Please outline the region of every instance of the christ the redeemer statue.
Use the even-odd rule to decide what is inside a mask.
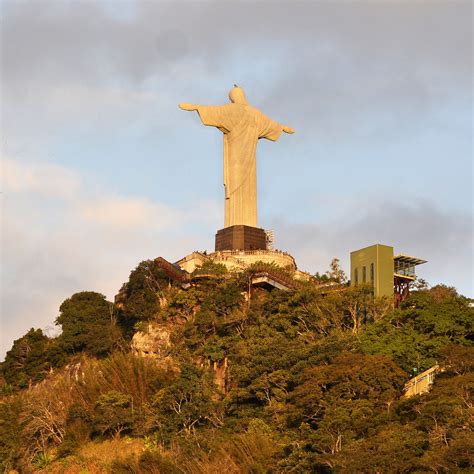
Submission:
[[[249,104],[242,88],[235,86],[229,93],[230,104],[218,106],[210,106],[196,105],[184,103],[180,104],[181,109],[191,111],[197,111],[204,125],[217,127],[224,135],[224,175],[225,197],[225,227],[241,225],[257,227],[257,199],[256,176],[256,148],[258,139],[263,138],[275,141],[279,138],[282,132],[295,133],[292,128],[278,123],[270,119],[257,109]]]

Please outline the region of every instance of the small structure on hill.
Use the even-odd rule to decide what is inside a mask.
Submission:
[[[370,284],[373,289],[374,296],[389,296],[394,298],[395,306],[408,297],[410,289],[410,284],[416,280],[415,267],[428,261],[403,254],[394,255],[394,249],[390,246],[380,244],[376,244],[356,251],[351,252],[350,260],[351,262],[351,286],[357,286],[363,284]]]
[[[404,387],[404,393],[403,397],[408,398],[428,392],[430,390],[435,378],[436,374],[442,371],[439,366],[440,365],[436,365],[414,377],[407,382]]]
[[[260,249],[258,250],[233,250],[219,251],[208,254],[196,251],[188,255],[177,261],[174,265],[189,273],[193,272],[200,267],[206,262],[210,262],[224,265],[230,271],[242,271],[257,263],[272,264],[276,266],[289,271],[296,280],[308,281],[311,277],[311,275],[298,269],[294,258],[288,253],[277,250],[270,250]]]
[[[252,278],[251,281],[252,286],[265,288],[268,289],[276,288],[277,289],[286,291],[294,288],[294,282],[290,281],[289,279],[281,278],[281,276],[267,271],[256,273]]]
[[[221,276],[204,272],[196,272],[205,262],[222,263],[218,260],[213,260],[212,255],[208,256],[202,253],[194,252],[194,253],[178,262],[173,264],[162,257],[158,257],[155,261],[158,267],[164,271],[170,280],[180,283],[182,288],[186,289],[199,280],[213,278],[221,278]],[[252,286],[270,289],[275,288],[282,290],[288,290],[296,288],[297,280],[306,279],[306,274],[297,270],[296,266],[280,268],[276,265],[272,266],[266,264],[260,260],[256,260],[262,264],[253,265],[254,272],[250,282]],[[241,261],[240,264],[231,267],[230,270],[242,271],[251,265]],[[116,303],[120,300],[119,295],[116,298]],[[180,261],[183,268],[179,265]],[[300,275],[299,279],[297,271]]]

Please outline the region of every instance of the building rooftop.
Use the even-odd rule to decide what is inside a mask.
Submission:
[[[397,262],[411,266],[420,265],[426,263],[427,263],[427,261],[422,259],[402,254],[397,254],[399,255],[394,256],[394,262],[399,261]]]
[[[412,280],[416,280],[415,270],[415,266],[423,264],[428,261],[422,259],[402,254],[400,254],[393,257],[394,265],[394,272],[395,276]]]

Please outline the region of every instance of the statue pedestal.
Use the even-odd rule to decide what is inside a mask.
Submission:
[[[234,225],[217,231],[215,239],[215,251],[234,250],[266,250],[266,234],[264,229],[243,225]]]

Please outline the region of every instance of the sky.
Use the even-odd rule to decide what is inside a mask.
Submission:
[[[295,135],[283,135],[277,143],[259,140],[257,155],[259,226],[274,230],[276,248],[291,252],[301,270],[324,273],[335,256],[349,272],[349,252],[375,243],[391,245],[399,252],[429,260],[417,273],[431,285],[445,283],[473,297],[472,246],[473,169],[472,164],[472,6],[470,1],[360,1],[262,2],[54,1],[3,1],[0,8],[1,72],[0,92],[1,170],[1,356],[32,326],[53,336],[61,302],[76,292],[90,289],[112,298],[140,261],[161,256],[173,262],[195,250],[213,250],[215,232],[223,226],[222,133],[201,125],[198,115],[178,109],[180,101],[214,106],[228,102],[228,90],[236,83],[245,89],[249,101],[271,118],[296,129]]]

